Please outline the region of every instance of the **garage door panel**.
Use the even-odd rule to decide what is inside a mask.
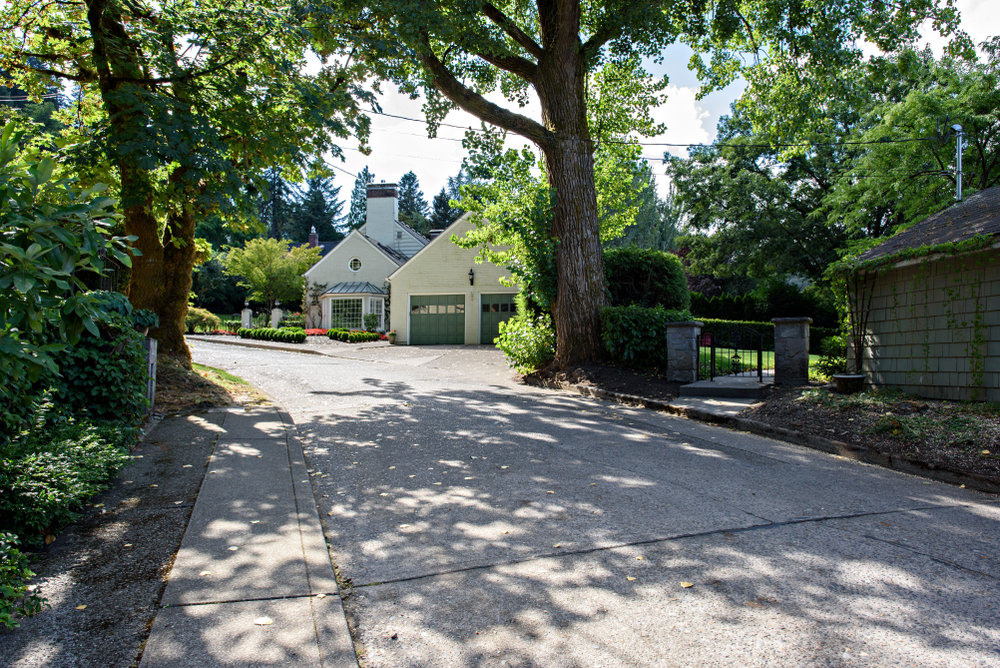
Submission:
[[[410,343],[414,345],[455,344],[463,344],[465,328],[465,295],[430,295],[428,296],[411,296],[410,329]]]
[[[499,324],[508,320],[516,314],[516,305],[514,299],[516,295],[512,294],[482,294],[480,312],[480,344],[493,344],[495,339],[499,336]]]

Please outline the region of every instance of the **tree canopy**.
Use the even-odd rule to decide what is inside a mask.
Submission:
[[[300,246],[292,248],[287,240],[267,239],[255,239],[248,242],[244,248],[232,248],[224,255],[222,262],[226,273],[240,278],[239,284],[248,289],[250,299],[264,304],[271,310],[280,301],[292,302],[302,297],[304,286],[304,273],[320,259],[321,248]]]
[[[423,92],[430,133],[451,109],[460,108],[492,125],[532,140],[543,156],[546,177],[554,195],[550,214],[557,285],[552,311],[557,341],[556,366],[601,356],[599,310],[606,303],[594,171],[594,154],[600,143],[642,137],[655,127],[647,115],[660,93],[638,63],[642,56],[659,57],[663,47],[678,40],[690,44],[700,55],[692,63],[709,90],[723,86],[744,73],[757,95],[769,95],[786,110],[804,112],[807,101],[783,98],[782,87],[789,79],[814,81],[814,89],[835,90],[838,72],[863,58],[857,44],[863,39],[885,50],[916,36],[919,24],[930,17],[943,32],[949,32],[958,16],[951,5],[930,0],[905,0],[892,4],[871,0],[847,4],[834,0],[804,4],[796,0],[753,0],[741,3],[669,3],[622,0],[583,3],[579,0],[460,2],[453,0],[314,0],[311,4],[315,36],[321,41],[345,35],[345,26],[378,75],[397,84],[404,93]],[[539,121],[517,111],[533,96],[542,109]],[[499,91],[511,104],[502,107],[485,96]]]

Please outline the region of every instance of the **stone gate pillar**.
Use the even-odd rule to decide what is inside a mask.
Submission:
[[[774,358],[775,372],[774,383],[777,387],[781,385],[790,386],[804,385],[808,383],[810,323],[813,319],[806,317],[795,317],[791,318],[773,318],[775,346]]]
[[[666,375],[668,381],[686,383],[696,382],[698,378],[698,353],[697,340],[700,335],[703,323],[695,321],[667,323],[667,342],[668,350]]]
[[[278,308],[271,309],[270,322],[271,328],[277,328],[283,314],[282,309]]]
[[[252,328],[252,314],[253,316],[252,309],[246,308],[241,311],[241,323],[242,327],[247,328]]]

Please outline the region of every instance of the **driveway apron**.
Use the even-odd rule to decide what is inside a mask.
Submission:
[[[320,357],[199,343],[192,346],[196,361],[231,371],[260,387],[288,409],[301,439],[323,530],[342,580],[346,608],[364,667],[409,667],[814,666],[1000,666],[1000,506],[996,497],[681,418],[515,384],[495,349],[463,347],[383,348]],[[259,580],[233,578],[233,592],[253,596]],[[189,584],[173,593],[180,602],[197,600],[197,587]]]

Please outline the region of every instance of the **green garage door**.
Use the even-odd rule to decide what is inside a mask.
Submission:
[[[515,294],[481,294],[480,344],[493,344],[495,339],[499,336],[499,323],[506,321],[516,313],[516,306],[514,302]]]
[[[409,344],[414,345],[449,344],[465,344],[465,295],[449,295],[410,296],[410,329]]]

